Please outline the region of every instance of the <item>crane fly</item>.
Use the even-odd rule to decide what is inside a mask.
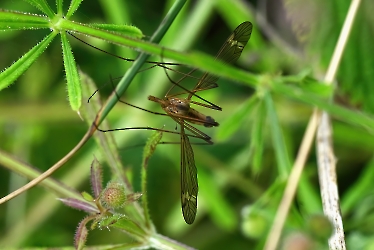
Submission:
[[[211,117],[205,115],[190,107],[190,103],[219,110],[222,109],[208,101],[209,105],[197,102],[191,101],[191,96],[198,96],[194,93],[201,91],[217,87],[216,81],[219,80],[217,76],[207,73],[205,73],[192,90],[188,92],[188,96],[186,99],[168,95],[169,91],[162,100],[153,96],[148,97],[149,100],[159,103],[162,109],[176,122],[180,125],[181,155],[181,203],[183,215],[186,223],[191,224],[195,221],[197,209],[198,183],[197,178],[197,170],[195,164],[193,150],[188,137],[185,132],[185,129],[212,145],[211,138],[190,124],[191,123],[208,127],[212,127],[220,125]],[[240,56],[250,37],[253,25],[249,22],[244,22],[238,26],[225,42],[217,54],[216,59],[228,63],[233,63],[237,61]],[[172,86],[180,86],[179,82]]]
[[[187,224],[192,224],[195,219],[197,211],[198,182],[197,177],[197,169],[195,163],[193,150],[188,137],[194,137],[204,140],[206,144],[213,144],[210,137],[191,124],[201,125],[207,127],[215,127],[219,125],[211,116],[207,116],[192,108],[190,104],[193,104],[216,110],[222,110],[220,107],[202,98],[196,94],[197,92],[214,88],[218,86],[216,82],[218,80],[218,76],[208,73],[204,73],[192,90],[188,90],[179,83],[197,69],[194,69],[182,77],[179,81],[175,82],[171,80],[166,71],[166,74],[173,83],[173,85],[162,99],[149,95],[148,100],[158,103],[166,113],[159,113],[144,109],[120,100],[119,101],[136,108],[152,113],[171,117],[180,127],[180,132],[159,129],[146,127],[139,128],[123,128],[107,130],[103,130],[96,128],[100,131],[104,132],[133,129],[141,129],[160,130],[166,132],[180,134],[181,148],[181,206],[184,219]],[[248,21],[240,24],[228,38],[222,46],[215,58],[224,63],[235,63],[238,59],[251,36],[252,28],[252,23]],[[169,93],[176,85],[185,91],[183,93],[173,94]],[[193,95],[206,103],[203,103],[191,100]],[[182,94],[187,94],[187,98],[177,97]],[[186,134],[186,130],[188,130],[191,134]]]

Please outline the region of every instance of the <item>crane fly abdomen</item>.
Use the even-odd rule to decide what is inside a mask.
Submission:
[[[188,112],[187,116],[191,118],[195,118],[195,120],[189,120],[189,122],[207,127],[214,127],[219,126],[219,122],[218,124],[211,116],[206,116],[203,114],[192,108],[191,107],[188,111]]]

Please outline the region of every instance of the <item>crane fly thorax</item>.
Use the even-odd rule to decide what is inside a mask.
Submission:
[[[198,111],[190,107],[190,101],[191,100],[174,97],[169,97],[171,98],[165,98],[165,103],[169,104],[162,108],[166,111],[166,112],[175,114],[179,116],[183,116],[183,118],[189,122],[207,127],[219,126],[218,125],[218,123],[210,116],[206,116]]]
[[[169,105],[168,104],[167,108],[169,112],[181,115],[188,115],[188,113],[190,109],[190,101],[186,99],[184,99],[172,97],[173,98],[168,98],[166,99]]]

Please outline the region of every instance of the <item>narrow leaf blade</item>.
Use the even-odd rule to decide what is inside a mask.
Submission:
[[[72,0],[67,13],[66,16],[66,18],[70,18],[75,12],[76,11],[83,0]]]
[[[286,178],[290,172],[291,166],[290,160],[288,156],[287,150],[281,128],[274,105],[271,95],[269,93],[265,93],[264,97],[268,116],[269,118],[269,122],[271,126],[272,136],[277,162],[279,172],[282,178]]]
[[[80,79],[77,68],[71,48],[65,32],[62,32],[61,34],[63,54],[64,64],[66,73],[67,85],[69,100],[71,107],[74,111],[78,111],[81,105],[82,95],[82,93]]]
[[[0,73],[0,90],[1,90],[7,87],[11,84],[30,67],[32,63],[36,61],[36,60],[44,51],[56,35],[57,33],[52,32],[39,43],[35,46],[18,60],[14,63],[8,68]]]
[[[252,164],[252,170],[254,174],[256,174],[260,171],[262,163],[263,156],[264,140],[265,123],[266,119],[266,113],[265,106],[263,102],[259,102],[256,113],[257,113],[256,118],[253,122],[253,125],[251,133],[250,156],[250,157]]]
[[[256,95],[253,95],[251,98],[246,101],[228,118],[222,123],[221,124],[218,130],[217,135],[217,139],[220,140],[225,140],[233,134],[248,117],[249,112],[253,109],[258,99]]]
[[[200,188],[201,196],[204,197],[204,201],[207,202],[209,208],[209,212],[212,218],[216,224],[225,230],[233,230],[237,227],[238,223],[238,218],[234,209],[225,198],[222,193],[217,187],[217,183],[213,182],[212,177],[207,174],[206,172],[199,168],[199,172]]]
[[[38,15],[13,11],[0,9],[0,30],[6,31],[13,30],[19,30],[45,28],[50,28],[50,25],[49,18],[45,16]]]
[[[55,14],[51,8],[45,0],[23,0],[25,1],[32,5],[44,13],[50,18],[52,18],[56,15]]]
[[[84,201],[72,198],[59,198],[59,200],[69,207],[79,210],[84,211],[88,213],[97,213],[101,212],[97,209],[97,207],[92,204],[88,202],[84,202]]]
[[[144,36],[141,30],[138,28],[132,25],[125,25],[107,24],[92,23],[88,25],[92,26],[90,27],[101,29],[129,37],[131,37],[139,39],[143,38]]]
[[[93,193],[95,198],[98,198],[103,189],[102,184],[102,170],[101,166],[99,162],[95,157],[91,165],[91,185]]]
[[[87,239],[88,233],[87,226],[86,228],[87,223],[92,219],[90,217],[86,217],[80,222],[75,234],[74,241],[74,243],[75,249],[79,249],[77,250],[83,249]]]

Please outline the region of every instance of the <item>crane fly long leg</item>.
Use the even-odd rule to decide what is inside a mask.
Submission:
[[[184,120],[180,118],[172,117],[170,117],[174,120],[179,124],[180,124],[181,128],[189,130],[190,132],[194,134],[194,136],[185,134],[187,135],[186,136],[198,138],[203,140],[209,144],[213,144],[213,143],[210,139],[212,138],[195,127],[188,123]]]
[[[121,128],[104,130],[100,128],[94,123],[95,128],[99,131],[102,132],[112,132],[116,131],[135,130],[149,130],[158,131],[166,133],[175,134],[180,134],[180,132],[162,129],[150,127],[135,127]],[[202,139],[208,143],[206,144],[212,144],[211,140],[210,142],[210,137],[204,134],[204,135],[208,137],[208,138],[203,137],[200,135],[196,133],[192,134],[186,134],[186,136],[195,138]],[[200,132],[202,133],[201,130]]]
[[[196,216],[197,210],[198,181],[197,180],[197,170],[195,165],[193,149],[192,148],[188,136],[184,132],[184,127],[185,126],[181,125],[181,200],[182,212],[186,223],[191,225],[194,221]]]
[[[205,141],[210,144],[214,144],[213,143],[210,139],[211,139],[211,137],[207,135],[195,127],[191,125],[184,121],[183,124],[184,122],[184,127],[194,134],[199,138]]]

